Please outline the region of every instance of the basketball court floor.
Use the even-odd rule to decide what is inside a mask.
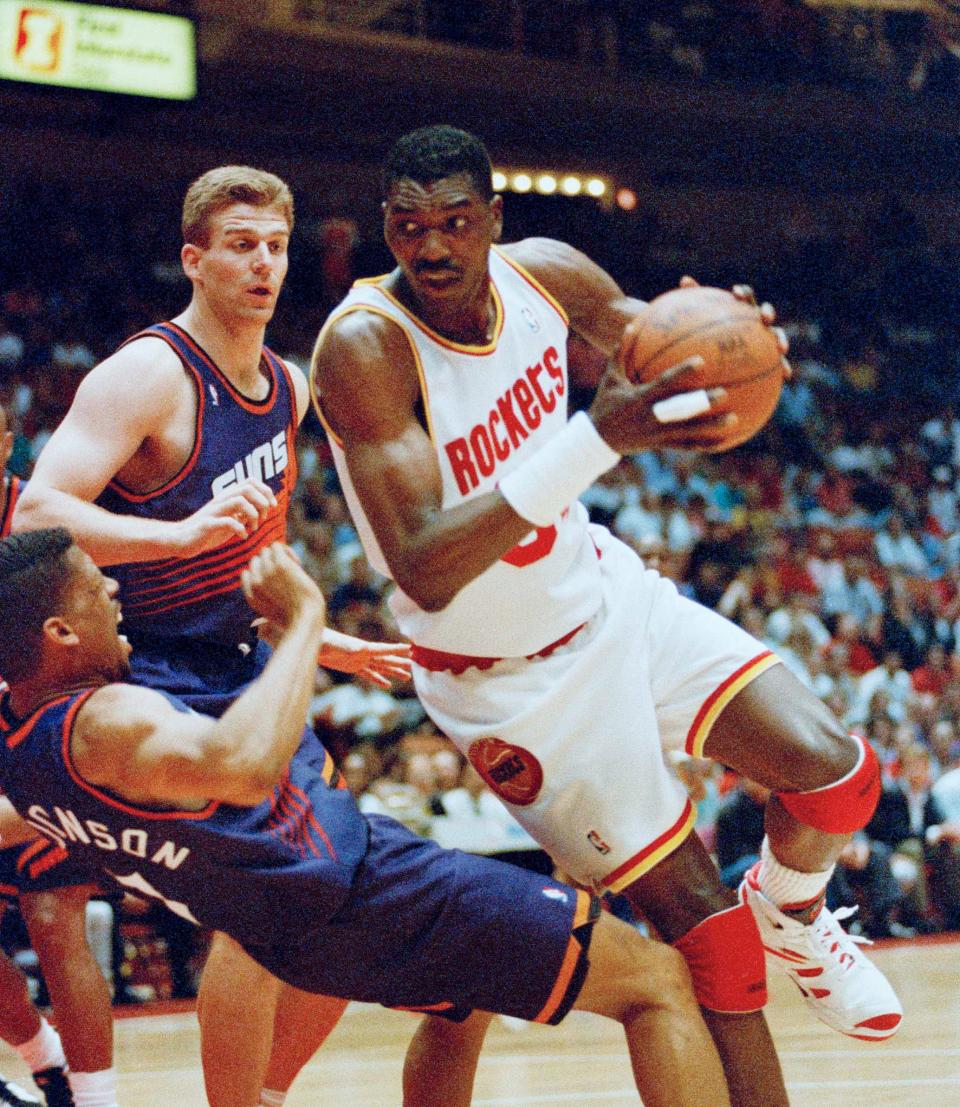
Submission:
[[[863,1043],[837,1035],[807,1015],[798,992],[782,976],[772,979],[769,1018],[779,1049],[793,1107],[957,1107],[960,1103],[960,938],[937,938],[883,944],[870,951],[902,996],[906,1016],[900,1032],[887,1043]],[[508,1026],[499,1020],[492,1027],[478,1075],[473,1107],[625,1107],[638,1104],[619,1027],[598,1017],[574,1012],[560,1027]],[[400,1107],[401,1070],[404,1051],[415,1024],[414,1016],[361,1005],[351,1005],[328,1043],[296,1081],[286,1107]],[[117,1061],[121,1107],[205,1107],[200,1069],[196,1020],[190,1004],[161,1004],[124,1010],[117,1020]],[[21,1060],[0,1042],[0,1072],[29,1086]]]

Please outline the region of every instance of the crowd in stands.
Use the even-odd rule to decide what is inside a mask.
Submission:
[[[878,260],[851,283],[845,253],[773,258],[764,291],[778,301],[792,344],[793,371],[771,425],[754,441],[728,454],[645,453],[625,459],[583,497],[590,511],[693,599],[715,608],[757,636],[851,728],[871,740],[884,767],[884,793],[876,817],[846,850],[830,890],[835,904],[860,907],[852,925],[872,937],[960,928],[960,366],[955,319],[956,281],[938,281],[936,266],[911,229],[908,214],[894,203],[885,227],[863,237]],[[10,224],[12,247],[0,261],[0,397],[17,435],[10,468],[25,477],[84,374],[126,335],[182,307],[188,289],[176,269],[175,226],[168,242],[150,219],[133,226],[61,195],[48,203],[45,251],[28,250],[31,223]],[[320,671],[312,711],[313,724],[340,762],[363,808],[389,812],[440,841],[534,865],[550,863],[429,722],[410,687],[384,691]],[[322,429],[309,416],[299,440],[299,483],[290,514],[289,539],[328,597],[332,625],[375,641],[398,637],[385,602],[388,583],[367,565],[342,496]],[[368,267],[360,259],[349,220],[297,228],[322,254],[308,267],[293,249],[291,288],[268,336],[277,351],[305,365],[322,318],[356,276],[385,269],[374,250]],[[759,788],[707,764],[680,762],[676,767],[700,806],[699,828],[732,884],[756,854],[762,832]],[[570,345],[574,403],[585,404],[600,366],[575,339]],[[171,933],[166,940],[180,952],[174,991],[191,991],[198,950]]]
[[[803,0],[490,0],[467,5],[455,0],[425,0],[420,4],[397,5],[383,26],[467,45],[571,60],[615,74],[639,77],[650,75],[683,80],[732,80],[781,85],[808,82],[899,91],[908,96],[940,96],[956,91],[960,69],[957,42],[960,37],[960,18],[945,4],[940,12],[887,5],[809,5]]]

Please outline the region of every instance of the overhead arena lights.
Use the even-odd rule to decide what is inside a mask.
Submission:
[[[535,193],[546,195],[560,195],[570,197],[586,195],[599,200],[609,201],[615,193],[615,187],[609,179],[598,175],[569,173],[559,173],[551,170],[502,168],[494,170],[492,181],[496,192]]]

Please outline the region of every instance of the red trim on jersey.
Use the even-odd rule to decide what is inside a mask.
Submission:
[[[326,846],[332,859],[337,860],[338,856],[333,844],[320,823],[317,819],[306,794],[299,788],[291,783],[290,788],[291,792],[297,797],[301,799],[306,806],[306,814],[308,823],[320,837]]]
[[[180,484],[190,473],[194,467],[202,445],[202,427],[205,404],[205,395],[202,378],[197,370],[183,356],[170,336],[161,331],[144,330],[123,342],[120,348],[140,338],[157,338],[165,342],[176,355],[192,380],[197,394],[197,408],[194,425],[194,441],[192,451],[185,463],[177,473],[157,488],[145,493],[139,493],[127,488],[115,477],[107,485],[117,494],[130,502],[143,503],[170,490]]]
[[[238,566],[244,567],[255,554],[274,541],[282,539],[285,529],[283,520],[279,519],[255,532],[254,541],[244,544],[244,548],[234,547],[222,562],[212,565],[188,566],[196,570],[165,584],[153,584],[149,587],[141,587],[141,581],[134,581],[130,586],[136,590],[135,598],[124,602],[124,610],[128,612],[139,611],[144,607],[173,596],[177,596],[197,589],[185,587],[191,583],[210,579],[210,583],[215,583],[224,578],[225,571]],[[159,594],[152,600],[145,598],[153,594]],[[176,575],[169,572],[166,576]],[[239,580],[239,572],[235,576]]]
[[[688,798],[681,814],[674,824],[646,846],[635,854],[599,882],[604,887],[608,887],[614,884],[618,878],[639,865],[648,857],[680,832],[692,812],[692,805]]]
[[[14,728],[6,733],[5,740],[8,749],[13,749],[27,737],[35,722],[45,711],[70,699],[73,693],[65,693],[45,702],[33,710],[29,716]],[[92,694],[92,688],[86,695]]]
[[[264,535],[258,544],[246,552],[239,554],[230,562],[189,579],[200,581],[187,589],[171,589],[154,599],[144,602],[132,601],[124,603],[124,609],[128,616],[153,616],[188,604],[202,601],[211,596],[237,589],[240,585],[241,573],[255,554],[274,542],[277,536],[270,534]],[[208,579],[199,579],[208,577],[211,572],[220,573]],[[223,568],[230,572],[219,572]]]
[[[179,809],[171,811],[160,811],[142,808],[112,795],[92,785],[83,778],[73,764],[70,747],[73,727],[79,710],[97,689],[93,688],[81,694],[67,712],[63,722],[62,741],[62,756],[65,768],[73,781],[77,786],[108,806],[150,821],[167,821],[176,819],[203,820],[211,816],[219,806],[219,801],[213,800],[201,811],[196,812]]]
[[[278,519],[283,522],[284,534],[289,496],[284,488],[278,495],[278,507],[259,528],[244,538],[237,538],[222,545],[189,558],[166,558],[153,562],[137,564],[137,585],[168,579],[196,566],[212,567],[233,557],[242,547],[252,549],[263,529],[271,525]]]
[[[3,513],[0,517],[0,539],[9,536],[11,524],[14,512],[22,487],[22,481],[17,477],[11,475],[7,484],[7,495]]]
[[[276,371],[269,359],[262,355],[261,361],[269,370],[269,387],[267,396],[262,400],[257,401],[245,396],[216,364],[207,352],[178,324],[169,321],[166,325],[172,328],[197,357],[217,376],[239,406],[254,414],[266,414],[273,408],[279,391]],[[265,346],[262,351],[266,353]]]
[[[506,658],[502,657],[479,657],[441,651],[413,644],[411,650],[411,659],[423,668],[433,672],[448,671],[455,675],[461,675],[467,668],[474,667],[480,670],[486,670]],[[526,660],[548,657],[557,649],[571,641],[586,624],[582,623],[560,638],[532,654],[524,656]]]
[[[55,844],[49,839],[44,837],[28,844],[17,857],[16,865],[17,871],[22,871],[33,857],[40,852],[46,847]]]

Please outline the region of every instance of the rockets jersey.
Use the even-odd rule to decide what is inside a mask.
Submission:
[[[10,475],[7,487],[6,502],[0,514],[0,539],[8,536],[11,531],[11,523],[18,499],[22,494],[26,484],[15,476]]]
[[[232,646],[254,640],[250,627],[253,616],[240,588],[240,574],[256,551],[285,537],[287,506],[296,481],[294,439],[298,422],[294,387],[285,363],[264,346],[262,364],[271,384],[264,400],[255,402],[242,395],[185,330],[170,322],[155,325],[130,338],[128,342],[148,336],[160,338],[175,351],[196,388],[197,406],[193,452],[181,470],[153,493],[133,493],[114,478],[95,502],[112,513],[170,521],[183,520],[243,480],[256,477],[272,487],[278,505],[254,533],[195,556],[110,566],[109,573],[119,581],[125,631],[131,639],[181,637]]]
[[[541,285],[499,250],[490,250],[491,287],[496,311],[494,338],[487,346],[464,346],[433,332],[391,294],[380,278],[357,282],[324,326],[351,312],[368,311],[387,317],[404,331],[417,365],[426,423],[442,476],[442,506],[445,510],[495,489],[499,481],[563,428],[567,420],[566,313]],[[482,657],[524,656],[535,653],[581,625],[595,613],[601,602],[598,555],[588,533],[586,508],[575,501],[548,527],[539,528],[468,585],[440,612],[426,612],[397,587],[389,602],[402,633],[422,647]],[[341,444],[327,426],[337,470],[365,552],[375,569],[391,575],[351,482]],[[321,417],[322,395],[315,402]]]
[[[0,699],[0,785],[23,818],[76,859],[134,894],[160,899],[180,917],[227,932],[240,942],[268,943],[295,926],[300,934],[328,920],[344,901],[367,847],[368,828],[348,790],[330,788],[317,762],[299,750],[272,796],[252,809],[211,802],[201,811],[142,809],[84,782],[71,762],[70,733],[78,711],[96,688],[56,696],[21,721],[11,715],[6,692]],[[189,710],[172,696],[167,697],[179,710]],[[332,761],[327,758],[325,775],[332,776]]]

